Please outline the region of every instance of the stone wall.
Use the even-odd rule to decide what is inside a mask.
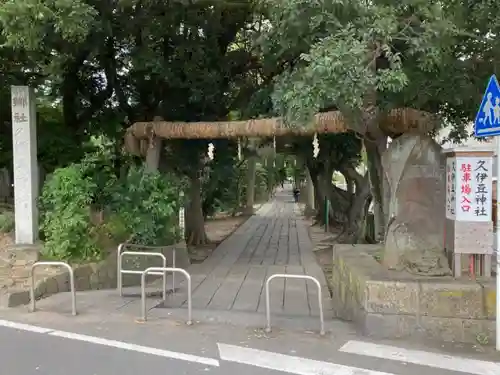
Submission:
[[[116,251],[107,259],[100,262],[77,265],[73,265],[76,291],[108,289],[117,288],[117,256]],[[60,292],[68,292],[70,288],[68,271],[64,268],[54,267],[45,268],[41,266],[35,269],[35,299],[41,299]],[[3,294],[0,303],[0,307],[14,307],[28,304],[30,300],[29,295],[29,285],[22,287],[18,287],[9,290]],[[126,256],[123,260],[122,269],[127,269],[144,270],[149,267],[162,267],[162,261],[158,258],[139,256]],[[164,247],[162,253],[167,257],[167,266],[171,266],[172,258],[172,249],[176,249],[176,267],[187,268],[189,265],[189,259],[185,243]],[[141,275],[137,275],[123,274],[123,286],[135,286],[140,285]],[[148,276],[148,281],[155,280],[161,276]]]
[[[419,337],[458,342],[490,344],[494,343],[495,315],[495,287],[494,280],[483,280],[455,279],[451,277],[429,277],[417,276],[404,272],[388,271],[375,259],[381,253],[381,247],[377,245],[333,245],[333,273],[331,282],[334,313],[337,317],[354,322],[363,334],[379,338]]]

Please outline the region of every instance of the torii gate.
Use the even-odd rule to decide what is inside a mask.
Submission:
[[[125,149],[131,153],[149,158],[159,158],[158,147],[154,147],[157,139],[206,139],[252,137],[268,137],[288,135],[311,135],[317,133],[339,133],[347,130],[346,122],[339,111],[317,114],[310,127],[292,128],[286,127],[280,118],[274,118],[226,122],[196,122],[192,123],[159,121],[135,123],[127,129],[125,140]],[[27,86],[14,86],[11,88],[12,100],[13,155],[14,159],[14,184],[16,235],[16,245],[34,245],[38,238],[38,214],[36,205],[38,193],[38,176],[36,130],[36,110],[33,90]],[[433,114],[409,108],[391,110],[381,118],[382,129],[390,134],[396,134],[412,131],[426,132],[434,128]],[[141,143],[149,147],[141,147]]]
[[[254,137],[273,137],[289,135],[305,136],[324,133],[341,133],[349,130],[346,119],[339,110],[316,114],[311,122],[310,126],[300,127],[287,127],[281,118],[276,118],[255,119],[243,121],[191,122],[170,122],[157,119],[150,122],[136,122],[127,129],[125,140],[125,149],[132,154],[146,158],[146,167],[151,170],[155,170],[159,168],[162,139],[210,139]],[[381,114],[379,121],[381,130],[386,134],[394,135],[411,132],[421,133],[427,133],[435,128],[437,123],[437,116],[427,112],[410,108],[398,108]],[[308,193],[308,200],[314,200]]]
[[[126,138],[126,149],[133,154],[144,156],[140,142],[149,140],[151,146],[155,139],[210,139],[256,137],[272,137],[288,135],[310,136],[316,133],[341,133],[349,130],[344,117],[339,110],[317,114],[309,127],[286,127],[281,118],[275,118],[255,119],[243,121],[193,122],[170,122],[166,121],[136,122],[127,129]],[[420,132],[427,132],[434,129],[436,124],[436,116],[427,112],[411,108],[399,108],[382,115],[380,119],[381,129],[388,134],[398,134],[415,131]]]

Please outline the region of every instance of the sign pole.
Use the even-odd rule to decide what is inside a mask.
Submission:
[[[500,250],[500,214],[499,210],[500,192],[500,104],[500,86],[495,75],[491,75],[487,87],[478,110],[474,124],[474,133],[476,137],[496,137],[496,150],[497,164],[496,168],[497,180],[497,185],[496,190],[497,194],[496,215],[496,247],[492,249],[496,255],[496,346],[496,350],[500,352]]]
[[[186,241],[185,226],[185,220],[184,193],[182,190],[179,194],[180,201],[179,214],[179,226],[181,233],[183,242]]]
[[[496,229],[495,233],[496,239],[496,249],[494,249],[496,256],[496,350],[500,352],[500,250],[499,252],[500,244],[500,212],[499,208],[500,196],[500,137],[496,137],[496,174],[497,178],[496,187],[496,196],[497,200],[496,205]]]

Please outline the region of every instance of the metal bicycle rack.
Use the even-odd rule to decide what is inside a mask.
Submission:
[[[117,257],[117,289],[120,296],[123,296],[123,274],[135,274],[139,275],[142,274],[143,270],[123,270],[122,266],[123,256],[128,255],[150,257],[157,257],[162,259],[162,264],[163,268],[167,268],[167,259],[162,253],[156,252],[132,251],[122,251],[127,248],[156,249],[162,249],[166,247],[162,246],[146,246],[134,244],[127,244],[125,243],[118,246]],[[163,276],[163,298],[165,301],[167,293],[166,291],[167,285],[167,273],[154,273],[158,276]],[[172,249],[172,267],[175,268],[176,260],[176,250],[174,246]],[[175,273],[172,274],[172,289],[175,294]]]
[[[301,279],[313,281],[316,285],[318,290],[318,300],[320,319],[320,335],[325,335],[324,320],[323,308],[322,299],[322,289],[320,284],[318,280],[314,277],[307,275],[283,274],[274,274],[269,277],[266,282],[265,287],[266,310],[266,314],[267,324],[265,331],[270,334],[271,330],[271,322],[270,299],[269,286],[271,281],[276,278],[293,279]]]
[[[124,251],[119,255],[118,278],[117,276],[119,296],[123,296],[123,285],[122,274],[141,274],[145,271],[141,270],[123,270],[121,266],[122,260],[125,255],[141,256],[150,257],[157,257],[162,259],[163,264],[163,268],[166,268],[166,258],[163,254],[159,253],[145,252],[134,252]],[[163,300],[166,300],[167,291],[166,293],[167,285],[167,279],[166,281],[167,273],[165,272],[160,273],[156,272],[152,273],[153,274],[159,276],[163,276],[162,296]]]
[[[149,274],[158,274],[170,272],[175,273],[179,273],[183,274],[186,278],[188,286],[188,316],[187,325],[192,325],[192,312],[191,281],[191,277],[189,273],[185,270],[180,268],[162,267],[150,267],[142,272],[141,279],[141,299],[142,317],[143,321],[147,321],[146,295],[145,289],[146,283],[146,276]]]
[[[57,266],[66,268],[68,270],[69,274],[70,289],[72,298],[72,315],[77,315],[76,304],[76,296],[74,276],[74,272],[72,268],[69,264],[65,262],[49,261],[39,261],[41,262],[36,262],[31,266],[30,271],[31,284],[30,289],[30,294],[31,312],[36,311],[35,284],[34,277],[34,270],[39,266]]]

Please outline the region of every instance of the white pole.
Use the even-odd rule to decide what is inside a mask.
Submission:
[[[179,214],[179,227],[182,235],[182,239],[184,242],[185,238],[185,216],[184,197],[184,193],[182,190],[179,194],[180,201]]]
[[[500,250],[499,252],[500,244],[500,212],[499,208],[500,194],[500,137],[497,136],[496,139],[496,179],[496,196],[497,200],[496,207],[496,229],[495,233],[496,237],[496,248],[494,249],[496,254],[496,350],[500,352]]]

